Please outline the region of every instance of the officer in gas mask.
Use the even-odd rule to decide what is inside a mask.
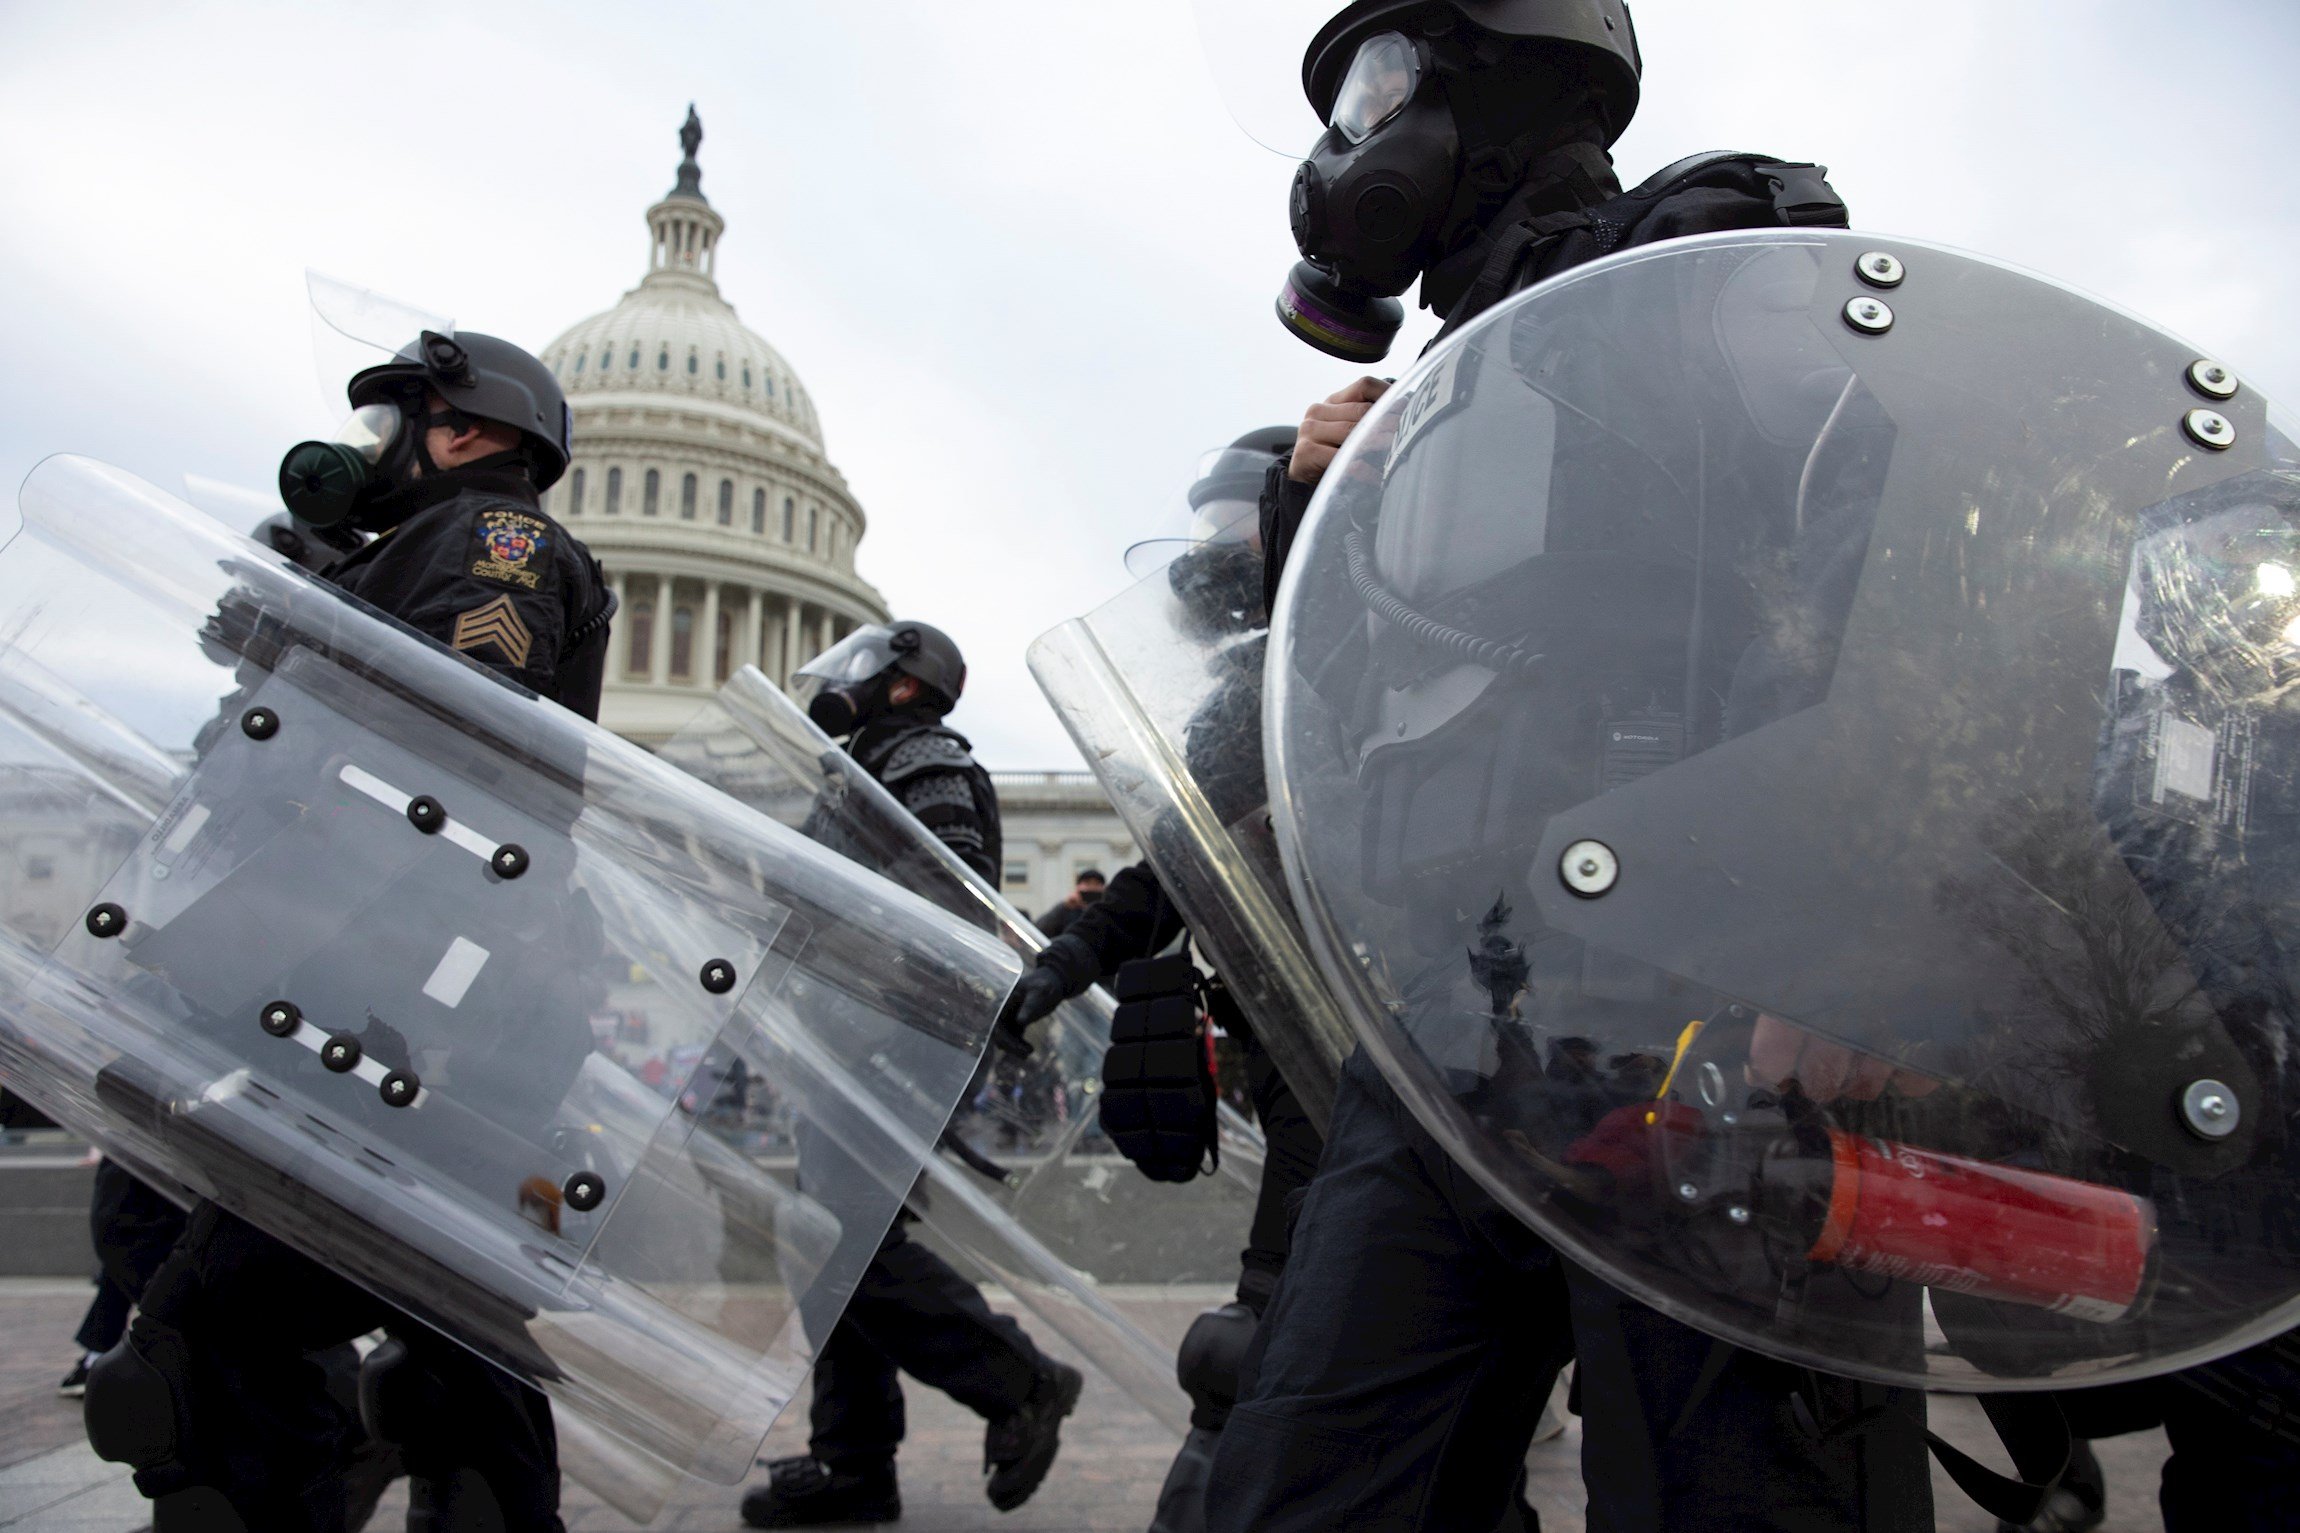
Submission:
[[[1246,1385],[1212,1466],[1208,1526],[1221,1531],[1368,1524],[1430,1528],[1494,1524],[1558,1371],[1576,1355],[1592,1529],[1735,1526],[1930,1528],[1920,1398],[1791,1371],[1678,1324],[1571,1268],[1452,1164],[1361,1051],[1345,1070],[1323,1161],[1294,1232],[1294,1255],[1245,1365]],[[1397,297],[1415,282],[1449,334],[1509,294],[1594,257],[1679,234],[1786,225],[1844,225],[1845,211],[1818,168],[1743,154],[1694,156],[1623,194],[1605,152],[1635,111],[1641,63],[1628,13],[1618,0],[1451,0],[1443,5],[1357,0],[1318,30],[1302,62],[1306,93],[1329,127],[1295,177],[1289,213],[1301,255],[1276,304],[1288,331],[1324,352],[1364,363],[1383,357],[1403,317]],[[1388,384],[1366,377],[1308,410],[1291,452],[1270,468],[1259,509],[1270,601],[1318,477]],[[1503,941],[1471,954],[1499,998],[1517,990],[1523,955]]]
[[[985,1494],[1001,1512],[1021,1506],[1044,1480],[1058,1452],[1060,1423],[1076,1407],[1084,1379],[1077,1370],[1044,1356],[1012,1319],[991,1312],[978,1290],[934,1252],[909,1238],[907,1209],[895,1220],[844,1311],[820,1342],[813,1370],[810,1453],[772,1462],[769,1483],[746,1494],[740,1512],[749,1527],[894,1522],[901,1510],[893,1459],[906,1430],[899,1371],[939,1388],[985,1418]],[[996,884],[1003,843],[995,788],[964,737],[941,723],[963,692],[967,670],[958,646],[938,628],[908,620],[860,628],[793,674],[791,692],[810,717],[974,872]],[[836,1210],[841,1186],[865,1175],[834,1144],[800,1126],[801,1187]],[[801,832],[843,852],[842,817],[826,810],[810,815]]]
[[[596,720],[613,602],[597,562],[541,508],[540,497],[566,471],[572,418],[556,380],[538,359],[506,341],[466,331],[452,336],[427,331],[389,362],[358,373],[347,390],[354,411],[333,440],[301,443],[284,456],[278,477],[282,500],[316,540],[340,543],[347,535],[378,534],[328,569],[331,582],[477,661],[589,718]]]
[[[86,1401],[91,1437],[108,1456],[136,1464],[138,1487],[155,1500],[155,1529],[335,1533],[346,1524],[345,1464],[359,1427],[330,1393],[323,1354],[379,1327],[393,1338],[368,1360],[360,1407],[377,1434],[402,1443],[411,1479],[409,1528],[558,1530],[559,1472],[552,1416],[545,1397],[218,1206],[203,1202],[145,1289],[129,1339],[93,1367]],[[297,524],[262,528],[266,543],[310,568],[325,547],[343,553],[321,577],[469,659],[595,720],[613,603],[596,560],[540,509],[539,496],[568,466],[570,413],[550,370],[527,352],[490,336],[425,333],[388,362],[357,373],[347,388],[354,413],[333,441],[299,443],[282,460],[279,489]],[[597,954],[597,915],[580,898],[568,902],[563,931],[538,938]],[[579,1000],[527,997],[566,1010],[576,1031],[565,1060],[522,1062],[531,1077],[562,1071],[591,1047]]]

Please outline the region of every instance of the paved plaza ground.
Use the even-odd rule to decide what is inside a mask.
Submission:
[[[980,1420],[929,1389],[908,1386],[911,1432],[899,1463],[905,1515],[899,1526],[920,1533],[1142,1533],[1175,1443],[1162,1427],[1105,1381],[1090,1374],[1080,1409],[1065,1427],[1063,1453],[1047,1483],[1025,1508],[1001,1516],[983,1499],[979,1484]],[[148,1511],[119,1467],[98,1462],[83,1444],[77,1402],[61,1399],[53,1387],[71,1359],[69,1341],[90,1289],[70,1280],[0,1278],[0,1525],[8,1533],[127,1533],[149,1527]],[[2160,1433],[2100,1444],[2112,1486],[2109,1529],[2127,1533],[2158,1528],[2154,1487],[2166,1450]],[[1580,1533],[1579,1426],[1570,1423],[1563,1437],[1536,1448],[1530,1460],[1534,1498],[1549,1533]],[[692,1482],[649,1528],[735,1533],[739,1490]],[[1177,1339],[1198,1307],[1223,1297],[1219,1291],[1145,1290],[1113,1294],[1117,1303],[1157,1336]],[[1958,1445],[2001,1464],[1984,1418],[1969,1402],[1942,1397],[1934,1401],[1934,1426]],[[1935,1471],[1937,1518],[1942,1533],[1990,1533],[1995,1525]],[[571,1483],[565,1517],[571,1533],[604,1533],[636,1526]],[[804,1451],[803,1411],[792,1411],[769,1437],[765,1457]],[[369,1526],[381,1533],[403,1526],[404,1494],[396,1487]]]

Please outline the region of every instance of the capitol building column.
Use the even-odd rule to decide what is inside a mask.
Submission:
[[[674,598],[670,580],[662,575],[654,579],[653,608],[647,628],[649,643],[649,684],[656,689],[666,688],[669,682],[670,643]]]
[[[573,419],[573,453],[565,489],[552,509],[601,561],[619,597],[600,722],[642,745],[657,745],[681,728],[717,687],[722,654],[729,672],[753,662],[780,685],[846,628],[887,617],[885,600],[854,570],[854,552],[868,521],[827,451],[815,406],[787,360],[740,320],[719,289],[715,267],[726,222],[701,191],[701,122],[690,109],[674,188],[645,212],[648,237],[646,273],[614,307],[574,325],[540,353],[566,392]]]
[[[719,623],[721,608],[720,582],[707,579],[704,583],[704,597],[702,614],[692,666],[692,675],[697,684],[715,690],[718,683]]]

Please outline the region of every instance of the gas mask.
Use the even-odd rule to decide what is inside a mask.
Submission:
[[[824,686],[809,698],[806,703],[808,718],[834,740],[849,737],[869,719],[884,709],[889,681],[889,675],[879,674],[865,679]]]
[[[356,408],[331,440],[300,442],[283,457],[278,477],[281,498],[296,519],[312,527],[378,532],[395,519],[390,509],[395,493],[417,478],[440,473],[423,443],[433,426],[464,427],[472,418],[455,409],[417,415],[413,396],[403,401],[375,401]]]
[[[939,717],[950,709],[964,686],[965,666],[957,648],[941,631],[918,622],[900,621],[891,625],[872,624],[857,629],[792,674],[787,692],[817,726],[833,738],[847,737],[883,713],[908,709]],[[899,678],[908,678],[918,690],[898,705],[890,695]]]
[[[1276,302],[1281,323],[1307,343],[1346,360],[1371,363],[1386,355],[1404,317],[1398,298],[1439,252],[1440,237],[1455,215],[1462,148],[1453,113],[1437,83],[1428,43],[1387,31],[1362,43],[1336,95],[1327,130],[1295,173],[1289,200],[1290,227],[1304,259],[1292,268]]]

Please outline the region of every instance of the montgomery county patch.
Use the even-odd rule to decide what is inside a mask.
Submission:
[[[527,664],[533,641],[531,633],[508,595],[500,595],[482,605],[459,614],[455,621],[451,643],[455,650],[470,651],[491,643],[517,669]]]
[[[474,522],[475,556],[469,572],[472,576],[532,590],[540,588],[544,564],[543,558],[549,542],[547,523],[537,517],[511,510],[491,510],[480,513]]]

